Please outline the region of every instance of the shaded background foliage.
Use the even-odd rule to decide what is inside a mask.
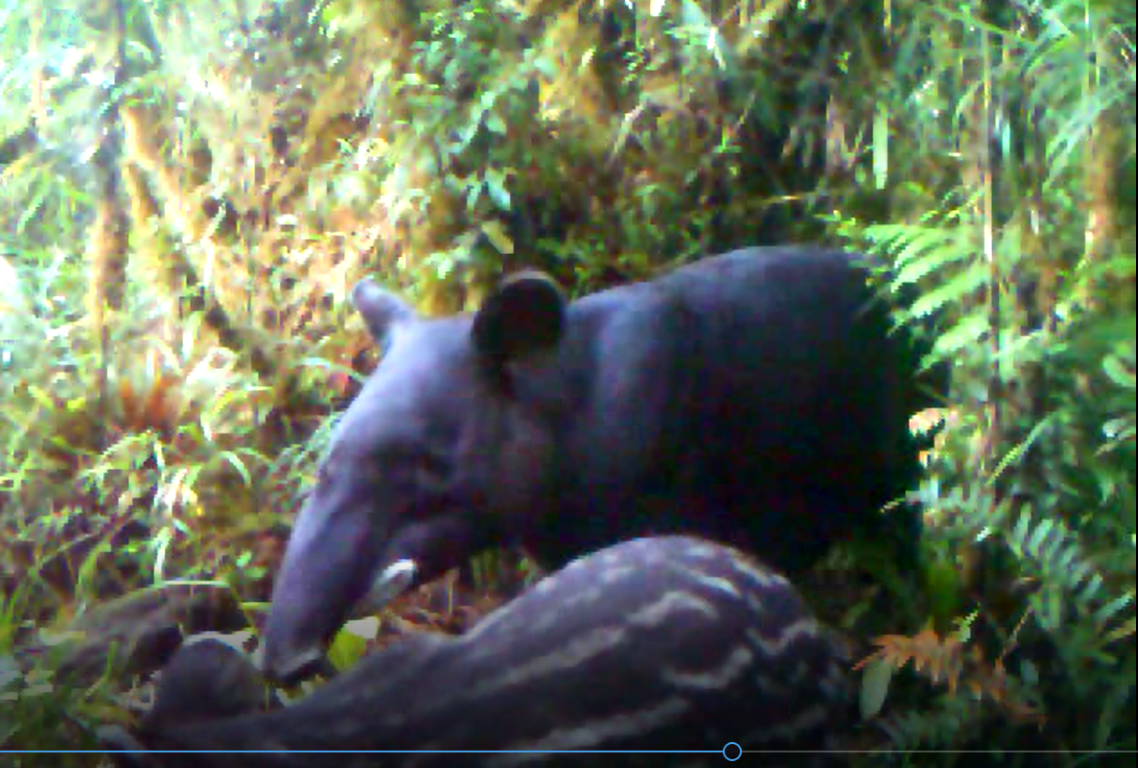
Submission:
[[[1025,2],[649,2],[268,0],[215,4],[99,0],[82,6],[3,0],[0,40],[0,440],[0,691],[13,705],[0,718],[0,745],[24,748],[57,746],[62,732],[80,744],[97,718],[119,715],[125,676],[112,673],[122,655],[78,684],[63,684],[58,665],[102,606],[171,580],[204,579],[239,595],[241,612],[259,618],[287,529],[333,420],[375,361],[364,330],[344,301],[349,286],[368,273],[406,291],[427,314],[472,308],[501,274],[523,266],[547,269],[575,294],[647,276],[666,265],[743,245],[815,240],[851,245],[875,256],[883,289],[899,298],[898,320],[931,333],[930,363],[952,367],[952,395],[942,408],[915,416],[915,426],[939,429],[918,496],[927,507],[926,570],[914,583],[858,579],[876,559],[861,551],[841,552],[820,569],[814,604],[863,651],[862,744],[897,749],[1026,746],[1057,750],[1053,763],[1076,762],[1079,749],[1134,749],[1135,613],[1135,233],[1134,7],[1116,0]],[[511,561],[477,565],[478,574],[516,572]],[[882,613],[878,584],[903,598]],[[431,615],[442,628],[456,629],[450,608]],[[479,579],[481,601],[495,580]]]

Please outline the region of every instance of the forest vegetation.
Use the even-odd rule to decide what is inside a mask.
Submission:
[[[877,552],[847,546],[798,585],[814,607],[854,648],[862,718],[852,763],[951,765],[967,757],[914,750],[1005,749],[1003,765],[1097,765],[1135,746],[1135,8],[1130,0],[809,1],[693,0],[241,0],[229,3],[105,0],[76,4],[0,1],[0,751],[93,747],[96,724],[132,719],[151,676],[187,632],[217,632],[250,643],[260,626],[289,529],[335,421],[375,363],[376,351],[347,297],[359,278],[377,276],[433,316],[472,308],[505,273],[542,268],[575,295],[643,278],[696,257],[749,245],[822,241],[871,254],[898,320],[929,339],[928,364],[951,367],[951,389],[942,406],[913,415],[913,429],[936,434],[914,497],[924,505],[923,573],[883,574]],[[409,625],[458,632],[532,576],[528,561],[505,552],[473,562],[470,579],[453,577],[401,599],[377,618],[350,623],[333,644],[333,661],[344,667]],[[98,766],[97,754],[6,756],[12,765]]]

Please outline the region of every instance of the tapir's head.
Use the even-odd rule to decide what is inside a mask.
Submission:
[[[554,440],[550,413],[540,405],[552,395],[541,372],[554,370],[566,312],[566,302],[554,283],[537,273],[523,273],[505,281],[474,314],[440,319],[421,319],[404,301],[367,280],[356,285],[351,299],[383,352],[379,366],[339,422],[314,487],[296,521],[276,583],[263,643],[263,665],[266,676],[286,683],[305,678],[323,662],[326,646],[365,594],[390,598],[409,586],[431,580],[504,537],[510,521],[534,506],[549,468]]]

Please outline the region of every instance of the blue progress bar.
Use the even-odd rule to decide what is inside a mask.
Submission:
[[[495,754],[575,754],[588,755],[641,754],[696,755],[721,754],[728,762],[738,761],[743,753],[741,746],[734,742],[729,742],[720,750],[514,750],[297,750],[147,750],[143,751],[121,750],[0,750],[0,754],[13,755],[62,754],[283,754],[320,754],[324,755],[345,754],[361,755],[450,754],[482,755]]]

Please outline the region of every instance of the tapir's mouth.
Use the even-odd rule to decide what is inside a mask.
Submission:
[[[280,684],[287,687],[292,686],[316,676],[331,677],[335,675],[335,670],[327,656],[324,647],[315,647],[303,652],[298,653],[290,659],[288,664],[274,671],[272,677]]]
[[[468,521],[460,514],[445,514],[401,527],[381,547],[371,546],[328,554],[325,540],[312,539],[322,546],[310,550],[298,549],[291,563],[287,560],[273,597],[274,606],[266,631],[261,669],[269,679],[287,686],[319,674],[335,673],[327,659],[328,648],[348,620],[378,613],[402,593],[432,580],[464,561],[478,542]],[[351,530],[336,537],[350,544],[354,534]]]

